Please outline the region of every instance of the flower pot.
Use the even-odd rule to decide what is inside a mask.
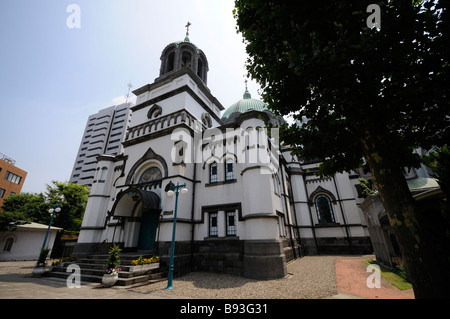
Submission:
[[[152,264],[147,264],[132,266],[129,267],[129,271],[131,272],[146,271],[152,269],[154,269],[159,268],[160,264],[161,263],[150,263]]]
[[[102,278],[102,284],[106,287],[110,287],[114,285],[118,280],[118,273],[113,273],[115,274],[104,274]]]
[[[143,270],[146,270],[155,269],[159,268],[160,264],[161,263],[150,263],[152,264],[147,264],[143,265]]]
[[[134,272],[141,271],[143,267],[143,265],[138,265],[134,266],[130,266],[129,269],[130,272]]]

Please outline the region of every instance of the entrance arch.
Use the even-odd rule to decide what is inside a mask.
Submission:
[[[161,211],[160,206],[160,197],[155,193],[151,191],[145,191],[135,187],[131,187],[119,193],[113,206],[112,211],[112,216],[125,217],[125,221],[130,224],[132,223],[135,225],[128,227],[124,227],[124,232],[133,232],[130,234],[124,234],[126,238],[130,238],[134,243],[138,250],[149,250],[153,249],[156,237],[159,221]]]

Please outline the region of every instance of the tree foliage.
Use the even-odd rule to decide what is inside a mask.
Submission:
[[[81,226],[90,191],[88,186],[73,183],[53,181],[53,186],[47,185],[47,190],[46,194],[47,202],[54,204],[59,203],[62,212],[56,215],[54,220],[55,226],[61,227],[66,230],[75,231],[79,230]]]
[[[14,194],[5,199],[2,208],[3,211],[10,212],[14,212],[21,213],[28,217],[33,222],[48,224],[50,218],[47,213],[50,207],[49,202],[48,204],[45,197],[43,194],[25,193],[19,194]]]
[[[328,174],[360,167],[365,153],[361,139],[374,132],[388,142],[389,153],[399,166],[417,167],[420,159],[413,151],[418,146],[429,150],[432,146],[441,145],[450,137],[448,127],[450,114],[448,77],[450,64],[448,58],[448,35],[443,33],[444,24],[439,17],[438,7],[429,0],[423,5],[412,5],[410,1],[380,1],[382,29],[369,29],[366,25],[368,1],[305,1],[300,4],[290,1],[237,1],[235,14],[239,30],[246,40],[248,56],[247,68],[251,76],[257,80],[262,87],[263,97],[273,111],[281,115],[291,115],[302,124],[286,126],[282,132],[282,138],[287,143],[297,146],[296,153],[307,159],[327,159],[321,167],[321,173]]]
[[[15,231],[17,228],[17,226],[29,223],[31,220],[24,213],[20,212],[0,212],[0,231]]]
[[[60,227],[67,231],[79,231],[82,221],[90,190],[88,186],[64,182],[53,181],[51,185],[47,185],[47,192],[38,194],[28,193],[14,194],[5,199],[0,212],[0,225],[11,224],[10,231],[18,227],[11,227],[26,222],[34,222],[44,224],[49,224],[51,216],[48,211],[54,205],[58,204],[61,208],[61,212],[54,215],[53,226]]]
[[[381,14],[381,29],[369,28],[367,24],[369,1],[322,0],[295,2],[290,1],[236,0],[234,14],[237,21],[237,31],[243,34],[248,55],[247,71],[261,85],[263,98],[276,115],[291,115],[297,122],[293,124],[285,124],[280,130],[280,138],[295,149],[294,153],[308,160],[321,159],[320,174],[329,175],[358,168],[366,163],[370,170],[374,184],[379,193],[393,230],[401,247],[417,298],[450,296],[447,287],[450,283],[448,276],[444,280],[438,274],[445,273],[450,266],[448,247],[450,243],[444,232],[449,229],[447,220],[429,206],[417,203],[409,190],[402,169],[406,167],[419,167],[421,157],[413,151],[420,147],[427,150],[442,146],[450,140],[450,87],[449,83],[450,65],[450,23],[448,6],[444,0],[413,1],[393,0],[377,1]]]

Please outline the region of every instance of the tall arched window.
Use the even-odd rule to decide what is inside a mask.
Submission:
[[[320,195],[316,197],[315,202],[316,208],[319,224],[324,224],[335,223],[334,215],[333,212],[330,199],[326,196],[324,195]]]
[[[214,162],[210,164],[210,183],[217,183],[218,181],[218,166],[216,162]]]
[[[5,245],[3,249],[3,251],[8,252],[10,252],[12,248],[13,242],[14,244],[14,239],[10,237],[10,238],[7,239]]]
[[[171,52],[168,56],[167,65],[167,72],[169,72],[173,70],[174,68],[174,62],[175,56],[175,52]]]
[[[197,70],[197,74],[202,80],[203,78],[203,63],[201,59],[199,59],[198,62]]]
[[[225,179],[226,181],[230,181],[234,179],[234,163],[232,159],[227,159],[225,165]]]
[[[181,67],[186,67],[184,66],[191,67],[192,57],[191,53],[187,51],[184,51],[182,52]]]

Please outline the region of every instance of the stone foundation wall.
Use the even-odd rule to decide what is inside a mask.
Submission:
[[[208,271],[242,275],[249,278],[261,279],[276,278],[284,278],[287,274],[286,263],[301,257],[301,247],[295,242],[289,242],[285,239],[275,240],[241,240],[238,238],[219,238],[217,239],[206,239],[202,241],[196,241],[192,244],[190,241],[176,242],[175,246],[174,269],[174,275],[178,275],[194,271]],[[107,253],[111,247],[111,243],[94,243],[90,244],[77,244],[74,250],[73,256],[84,257],[90,254],[99,253]],[[169,266],[170,262],[171,242],[156,242],[152,253],[159,256],[162,264]],[[133,249],[128,248],[123,250],[125,252],[133,251]]]
[[[71,255],[79,258],[83,258],[91,254],[108,253],[113,243],[109,242],[104,242],[106,243],[77,243],[74,248]],[[125,243],[114,243],[116,244],[123,248],[124,244]]]
[[[175,273],[185,273],[191,271],[208,271],[219,272],[242,275],[249,278],[265,279],[268,278],[281,278],[287,275],[286,263],[299,257],[299,247],[292,249],[286,240],[273,240],[269,241],[263,240],[257,240],[247,241],[231,238],[209,239],[202,241],[196,241],[191,249],[191,242],[177,242],[175,247],[174,268]],[[169,264],[170,260],[170,242],[160,242],[157,249],[158,254],[163,262]]]
[[[329,254],[372,254],[373,252],[372,246],[369,237],[352,237],[350,241],[346,238],[326,237],[328,238],[317,238],[317,247],[313,238],[302,238],[301,241],[306,255]]]

